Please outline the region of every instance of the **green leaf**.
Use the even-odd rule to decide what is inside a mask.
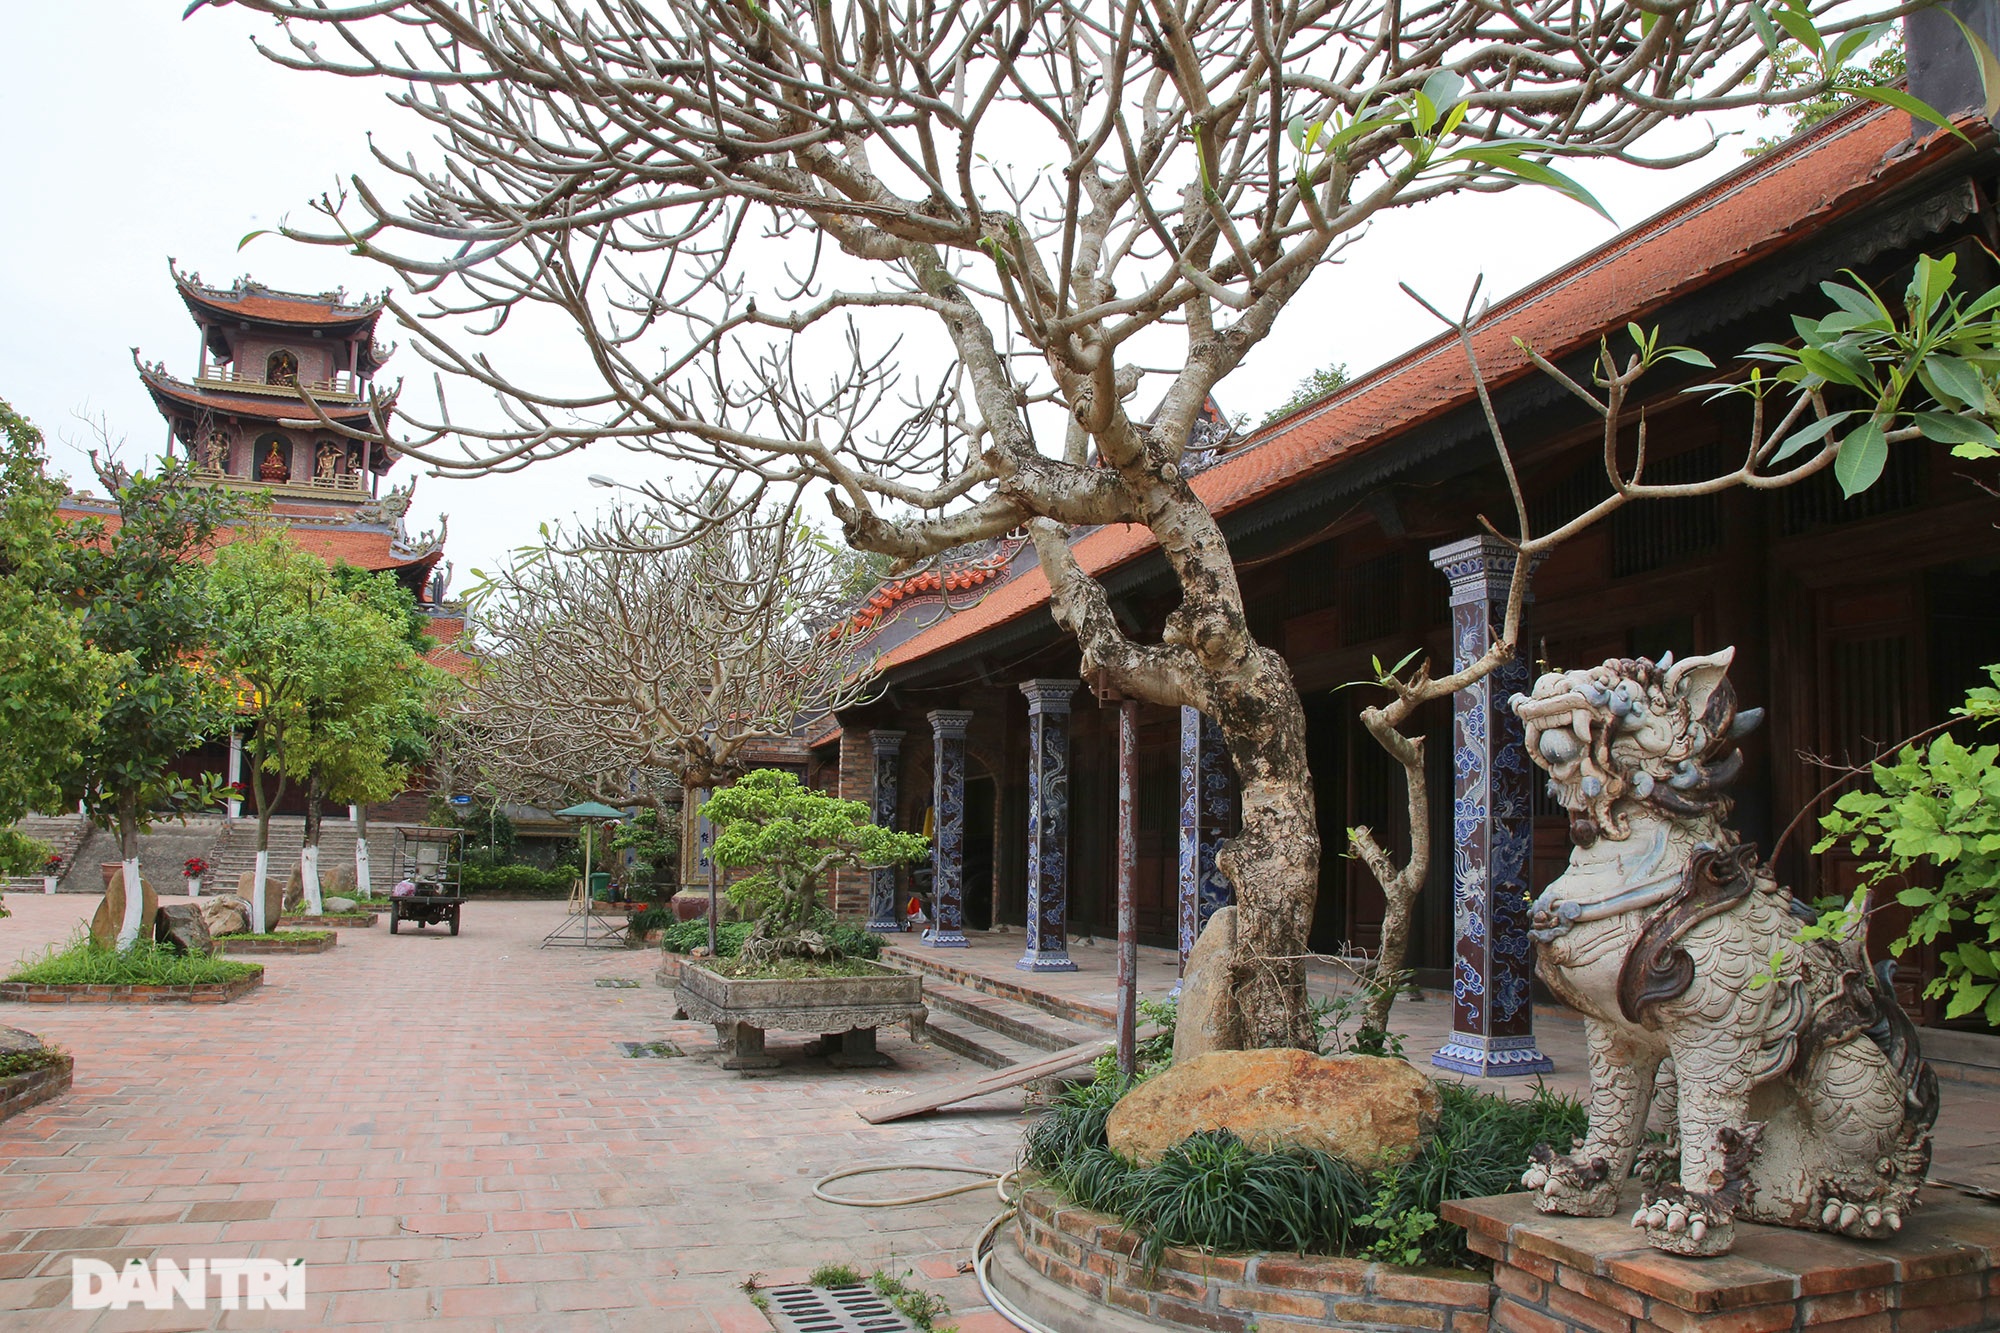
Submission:
[[[1580,183],[1542,162],[1536,161],[1511,150],[1490,153],[1487,145],[1475,145],[1451,154],[1452,158],[1486,164],[1494,175],[1514,178],[1552,188],[1589,208],[1615,225],[1615,220],[1605,207]]]
[[[1870,293],[1831,280],[1820,283],[1820,290],[1844,310],[1858,316],[1874,319],[1890,319],[1890,311]]]
[[[1888,105],[1948,131],[1970,145],[1971,141],[1941,112],[1919,99],[1899,89],[1878,85],[1856,85],[1848,90],[1854,96]]]
[[[1807,446],[1822,439],[1843,421],[1855,414],[1851,410],[1834,413],[1813,422],[1790,435],[1773,455],[1770,461],[1774,464],[1786,460]]]
[[[1974,417],[1935,412],[1918,412],[1913,414],[1913,422],[1927,439],[1950,444],[1976,444],[1991,448],[2000,447],[2000,439],[1990,425]]]
[[[1893,23],[1884,22],[1857,29],[1842,36],[1833,46],[1831,56],[1824,63],[1829,70],[1837,70],[1845,66],[1855,54],[1873,44],[1885,33],[1894,27]]]
[[[1758,0],[1752,0],[1748,7],[1751,19],[1768,53],[1775,58],[1781,55],[1782,41],[1769,15]]]
[[[1881,426],[1871,419],[1851,432],[1841,441],[1833,470],[1846,499],[1863,492],[1880,477],[1888,458],[1888,447]]]
[[[1925,359],[1923,367],[1937,388],[1966,407],[1976,409],[1983,407],[1986,399],[1984,383],[1978,372],[1961,359],[1941,354],[1933,354]]]
[[[237,248],[239,252],[250,244],[254,240],[266,235],[275,234],[271,229],[256,229],[245,234],[238,243]]]
[[[1787,4],[1778,9],[1772,17],[1793,39],[1817,56],[1825,51],[1825,43],[1808,13]]]
[[[1675,346],[1662,350],[1659,354],[1660,359],[1668,359],[1704,368],[1715,369],[1715,364],[1704,352],[1688,347]]]
[[[1987,44],[1947,7],[1944,11],[1960,29],[1971,49],[1980,72],[1985,97],[1984,114],[1989,121],[2000,115],[2000,62]]]

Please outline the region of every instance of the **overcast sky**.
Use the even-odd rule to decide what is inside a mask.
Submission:
[[[231,6],[180,20],[184,0],[75,0],[7,7],[7,75],[0,79],[4,164],[0,164],[0,394],[49,433],[56,466],[81,484],[89,479],[80,414],[101,414],[135,461],[161,452],[167,431],[132,369],[131,347],[185,377],[194,372],[197,334],[167,275],[167,257],[221,286],[246,273],[275,288],[377,292],[389,277],[357,259],[264,237],[238,252],[241,237],[288,214],[303,219],[308,201],[366,163],[367,142],[423,153],[417,127],[384,99],[384,86],[288,72],[255,55],[248,37],[268,24]],[[1584,208],[1543,191],[1432,204],[1388,219],[1294,301],[1272,337],[1217,391],[1225,410],[1261,416],[1313,368],[1342,361],[1357,374],[1435,333],[1435,324],[1395,288],[1405,280],[1450,309],[1480,272],[1496,297],[1526,284],[1612,234],[1614,228]],[[648,479],[644,460],[614,452],[554,460],[509,477],[420,480],[411,525],[421,530],[450,515],[449,555],[460,576],[535,538],[538,523],[593,512],[608,496],[584,481],[594,471],[632,482]],[[1673,174],[1604,166],[1577,170],[1623,226],[1633,225],[1742,161],[1739,137]],[[429,378],[408,350],[391,359],[383,378],[406,374]],[[417,469],[403,459],[390,476],[405,481]],[[1706,126],[1689,126],[1677,138],[1706,137]],[[383,341],[407,341],[385,320]]]

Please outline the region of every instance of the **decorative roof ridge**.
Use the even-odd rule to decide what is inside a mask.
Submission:
[[[320,293],[301,293],[272,287],[246,275],[239,276],[227,289],[203,283],[198,274],[178,270],[175,260],[170,256],[167,262],[174,281],[183,292],[212,303],[225,304],[250,296],[324,307],[329,311],[351,312],[352,317],[358,319],[379,311],[386,302],[389,289],[376,296],[349,302],[344,286]]]

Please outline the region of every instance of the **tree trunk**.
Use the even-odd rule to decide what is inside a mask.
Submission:
[[[370,854],[367,839],[367,819],[365,802],[353,805],[353,820],[355,831],[355,868],[357,897],[364,899],[372,897]]]
[[[1314,790],[1306,760],[1305,716],[1288,669],[1275,652],[1259,647],[1260,668],[1246,679],[1217,681],[1214,715],[1239,778],[1242,811],[1241,832],[1220,847],[1216,863],[1235,888],[1237,937],[1232,991],[1249,1047],[1317,1048],[1305,987],[1305,957],[1318,892],[1320,855]]]
[[[323,903],[319,878],[319,845],[321,836],[323,792],[319,773],[315,768],[307,777],[307,808],[300,866],[302,884],[307,914],[317,916],[323,914]]]
[[[116,941],[117,950],[122,953],[133,948],[141,933],[144,898],[143,880],[139,857],[137,803],[137,793],[128,791],[119,794],[117,816],[124,891],[124,909]]]

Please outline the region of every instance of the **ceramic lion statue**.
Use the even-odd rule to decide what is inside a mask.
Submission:
[[[1705,657],[1614,660],[1594,668],[1545,675],[1510,703],[1525,724],[1527,749],[1569,815],[1573,849],[1567,868],[1531,906],[1539,974],[1555,993],[1585,1016],[1591,1082],[1588,1134],[1566,1156],[1541,1148],[1523,1180],[1543,1212],[1608,1217],[1635,1165],[1651,1180],[1631,1221],[1657,1248],[1684,1255],[1719,1255],[1732,1245],[1734,1218],[1876,1239],[1900,1229],[1927,1171],[1938,1084],[1886,979],[1868,967],[1861,937],[1794,942],[1814,917],[1727,826],[1728,788],[1743,763],[1736,742],[1761,721],[1761,710],[1738,711],[1728,674],[1733,648]],[[1656,1111],[1669,1142],[1642,1154],[1650,1114]]]

